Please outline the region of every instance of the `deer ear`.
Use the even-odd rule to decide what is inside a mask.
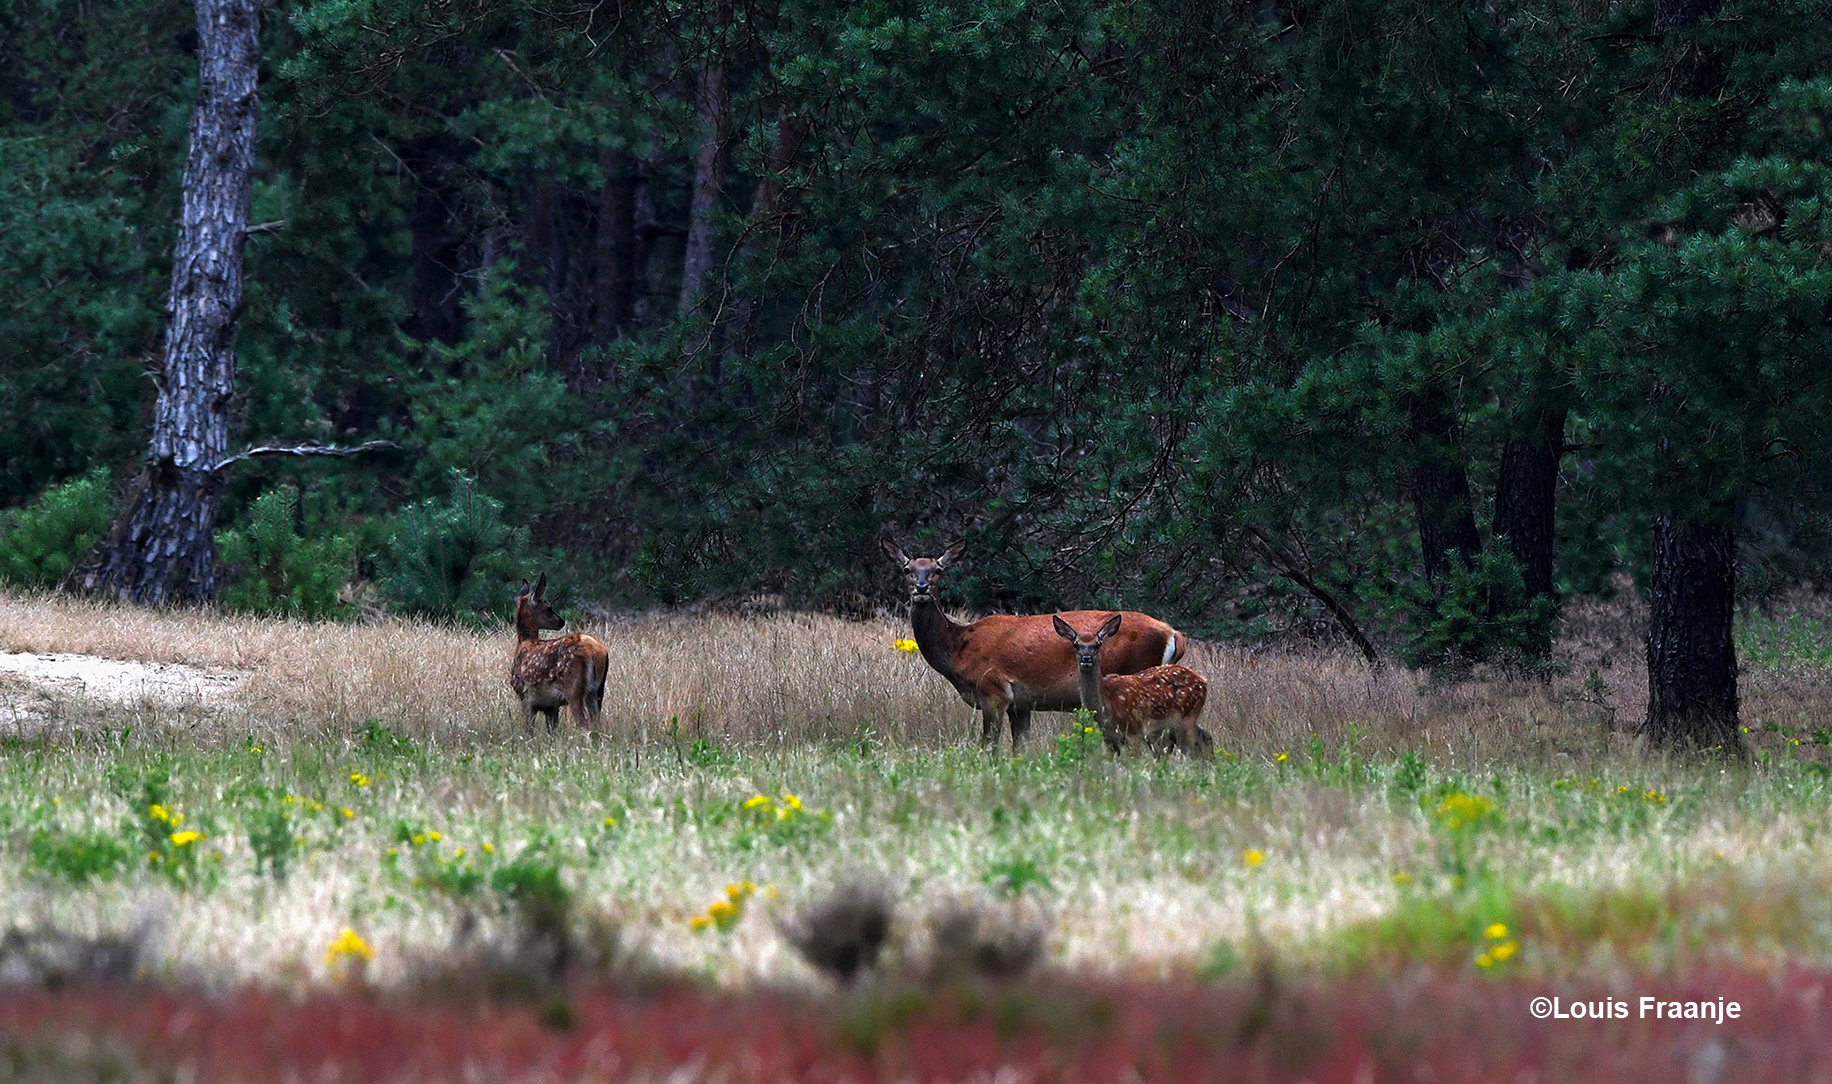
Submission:
[[[1077,642],[1078,636],[1074,629],[1069,625],[1058,615],[1052,615],[1051,619],[1055,630],[1058,635],[1072,643]]]
[[[521,583],[518,593],[518,597],[527,597],[530,593],[530,584],[524,579]]]
[[[902,567],[907,568],[911,560],[898,545],[888,537],[883,537],[880,542],[885,553]]]
[[[1103,643],[1118,632],[1121,624],[1122,614],[1116,613],[1105,622],[1096,633],[1095,640],[1097,644]]]
[[[961,557],[964,552],[966,543],[964,539],[951,543],[936,560],[936,566],[938,570],[943,569]]]
[[[538,598],[544,598],[544,594],[546,583],[546,575],[544,571],[539,575],[534,588],[534,595]]]

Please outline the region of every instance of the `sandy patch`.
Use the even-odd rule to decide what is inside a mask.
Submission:
[[[79,654],[40,654],[0,652],[0,722],[49,719],[81,712],[85,706],[111,706],[154,711],[162,709],[184,712],[222,707],[230,701],[247,675],[232,671],[206,670],[180,664],[107,659]]]

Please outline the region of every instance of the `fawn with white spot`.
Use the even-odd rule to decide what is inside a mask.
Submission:
[[[561,629],[566,622],[544,596],[546,578],[544,571],[532,588],[524,581],[518,594],[515,615],[517,643],[510,681],[521,701],[529,730],[533,730],[535,713],[545,713],[549,730],[557,729],[560,705],[567,705],[576,724],[590,731],[597,729],[608,668],[608,653],[602,641],[580,632],[544,641],[540,631]]]
[[[1157,752],[1168,748],[1163,739],[1169,735],[1184,752],[1192,754],[1212,752],[1213,738],[1196,724],[1207,698],[1207,681],[1199,673],[1179,665],[1159,665],[1131,674],[1100,674],[1101,647],[1120,630],[1123,614],[1113,614],[1091,635],[1080,634],[1059,615],[1052,617],[1055,632],[1075,648],[1082,706],[1096,715],[1107,745],[1117,753],[1136,735]]]

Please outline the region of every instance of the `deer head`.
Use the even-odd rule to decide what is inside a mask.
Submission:
[[[546,578],[543,571],[532,588],[525,580],[522,584],[517,598],[516,613],[516,626],[519,632],[529,638],[539,638],[539,630],[557,630],[564,627],[565,621],[545,597]]]
[[[880,543],[887,555],[903,569],[912,605],[933,601],[933,586],[937,575],[962,555],[965,547],[965,540],[958,540],[950,545],[937,558],[909,558],[896,543],[885,537]]]
[[[1092,672],[1098,669],[1099,655],[1102,645],[1119,631],[1123,615],[1115,613],[1097,629],[1091,637],[1084,637],[1059,616],[1052,615],[1052,621],[1057,634],[1069,642],[1076,649],[1078,670]]]

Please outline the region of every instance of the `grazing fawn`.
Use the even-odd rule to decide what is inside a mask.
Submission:
[[[1081,705],[1073,653],[1059,646],[1046,615],[989,615],[967,625],[944,615],[933,591],[943,570],[962,557],[966,544],[957,540],[936,558],[911,558],[888,537],[880,541],[886,554],[902,568],[909,590],[913,634],[926,662],[952,684],[963,700],[981,713],[983,746],[996,748],[1003,723],[1008,718],[1015,750],[1027,736],[1033,711],[1071,711]],[[1109,673],[1131,673],[1178,661],[1185,649],[1186,638],[1171,626],[1144,613],[1125,611],[1126,630],[1107,647],[1106,666]],[[1065,616],[1090,624],[1111,611],[1072,611]]]
[[[543,641],[540,631],[562,629],[565,621],[545,598],[545,572],[532,588],[524,581],[518,594],[515,613],[517,643],[510,681],[522,704],[529,730],[533,730],[535,713],[545,713],[549,731],[557,729],[560,705],[569,706],[574,723],[590,731],[597,730],[608,667],[608,654],[603,642],[589,635],[576,633]]]
[[[1199,673],[1179,665],[1158,665],[1133,674],[1099,674],[1102,645],[1119,631],[1124,614],[1113,614],[1091,636],[1080,634],[1059,615],[1052,618],[1055,631],[1075,649],[1082,706],[1095,713],[1107,745],[1117,753],[1132,737],[1139,736],[1156,751],[1167,751],[1166,733],[1184,751],[1193,755],[1213,751],[1213,739],[1196,724],[1207,700],[1207,682]]]

